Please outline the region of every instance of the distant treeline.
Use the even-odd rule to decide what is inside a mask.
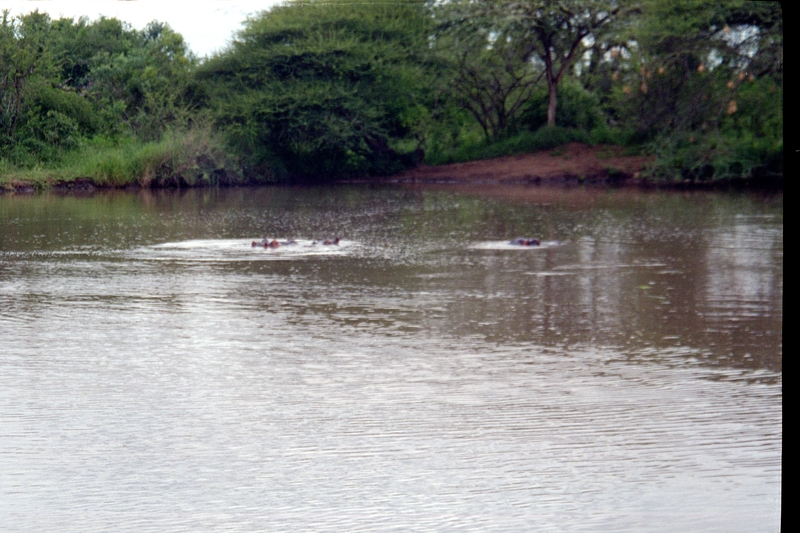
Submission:
[[[394,173],[420,162],[436,164],[553,147],[564,142],[612,143],[657,156],[649,172],[653,178],[694,181],[769,178],[783,174],[783,17],[778,2],[683,0],[482,0],[418,1],[292,0],[248,20],[227,50],[208,58],[195,58],[180,35],[158,21],[139,31],[116,19],[58,19],[36,12],[14,18],[4,11],[0,25],[0,175],[54,180],[88,177],[99,183],[201,184],[376,176]]]

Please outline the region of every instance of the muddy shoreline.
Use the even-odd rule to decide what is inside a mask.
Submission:
[[[495,159],[474,161],[437,166],[421,165],[398,175],[387,177],[387,181],[406,183],[464,183],[525,184],[562,184],[603,183],[614,184],[640,180],[641,171],[655,159],[651,156],[627,156],[622,154],[624,148],[613,146],[590,146],[578,143],[571,143],[551,150],[500,157]]]
[[[643,171],[655,160],[654,156],[638,156],[624,155],[624,147],[606,145],[592,146],[579,143],[570,143],[554,149],[532,153],[507,156],[492,159],[433,166],[423,164],[398,174],[389,176],[342,180],[335,182],[343,184],[466,185],[474,186],[483,185],[516,187],[538,185],[571,187],[583,185],[669,189],[758,189],[783,190],[783,176],[766,180],[747,179],[703,182],[665,182],[642,177]],[[96,184],[91,178],[82,178],[77,180],[52,183],[46,190],[59,193],[90,194],[95,191],[114,189],[128,190],[141,189],[141,185],[133,184],[117,187]],[[9,189],[0,189],[0,193],[31,194],[36,190],[32,184],[12,183]],[[250,186],[249,183],[219,185],[224,186]],[[181,188],[175,186],[157,188]]]
[[[516,189],[532,186],[552,186],[571,187],[575,186],[624,187],[651,189],[685,189],[689,190],[748,189],[783,190],[783,177],[767,179],[748,179],[701,182],[670,182],[644,177],[646,167],[655,160],[655,156],[634,156],[624,155],[625,147],[605,145],[591,146],[579,143],[571,143],[554,149],[532,153],[507,156],[488,160],[482,160],[436,166],[422,165],[399,174],[382,178],[383,183],[411,185],[447,185],[468,187],[476,190],[479,186]],[[350,182],[375,182],[371,180],[351,180]]]

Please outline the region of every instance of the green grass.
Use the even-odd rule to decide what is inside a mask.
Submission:
[[[53,186],[87,179],[99,187],[120,187],[135,185],[144,187],[159,186],[182,186],[217,185],[221,182],[244,182],[241,166],[237,160],[229,155],[229,151],[220,138],[207,128],[197,128],[189,131],[167,134],[160,141],[145,143],[131,139],[116,141],[100,138],[87,141],[77,149],[64,154],[60,161],[47,164],[36,164],[23,169],[0,159],[0,188],[11,189],[20,185],[32,186],[36,189],[46,189]]]
[[[782,179],[784,170],[783,163],[783,139],[766,138],[755,138],[751,136],[717,135],[699,136],[692,142],[684,135],[660,139],[660,143],[653,142],[650,149],[657,157],[654,163],[648,170],[648,177],[658,180],[668,182],[700,183],[751,180],[755,183],[767,183]]]
[[[570,142],[577,142],[592,143],[592,138],[583,131],[555,126],[541,128],[533,132],[523,132],[514,136],[491,143],[483,141],[472,143],[466,143],[456,148],[433,153],[426,157],[426,163],[433,165],[438,165],[476,160],[490,159],[503,156],[554,149]]]
[[[87,180],[99,187],[186,187],[262,183],[276,180],[275,172],[246,175],[242,161],[235,157],[219,135],[209,127],[197,127],[187,131],[168,133],[160,141],[146,143],[132,139],[114,140],[98,138],[83,142],[77,149],[62,153],[58,162],[15,164],[0,158],[0,190],[11,190],[21,187],[32,187],[40,190],[69,184],[78,180]],[[647,171],[646,177],[664,182],[709,181],[722,181],[734,179],[770,179],[783,174],[783,144],[770,138],[720,137],[707,136],[700,142],[684,142],[681,137],[665,137],[661,143],[652,142],[645,144],[632,132],[604,127],[596,128],[591,132],[557,127],[545,127],[533,132],[525,132],[490,144],[475,136],[463,135],[458,146],[450,146],[427,154],[424,162],[434,165],[490,159],[508,155],[550,150],[551,155],[563,155],[562,146],[570,142],[581,142],[592,145],[609,144],[625,147],[623,155],[655,154],[657,158]],[[601,152],[600,158],[610,157],[612,152]]]

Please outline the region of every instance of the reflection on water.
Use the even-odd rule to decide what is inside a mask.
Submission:
[[[5,530],[96,531],[234,530],[239,531],[778,531],[780,518],[783,244],[782,196],[652,193],[531,188],[486,190],[341,187],[96,194],[88,199],[53,195],[0,198],[0,526]],[[263,238],[297,238],[298,247],[252,248],[249,242]],[[550,245],[520,250],[507,244],[519,235],[539,237]],[[346,238],[336,247],[313,247],[310,242],[335,235]]]
[[[291,243],[272,247],[259,246],[260,239],[201,239],[178,242],[172,242],[143,247],[133,251],[132,256],[146,260],[183,260],[192,262],[207,261],[215,262],[277,260],[288,260],[319,256],[340,256],[348,254],[358,243],[342,240],[336,244],[324,244],[324,241],[304,240],[282,241]]]

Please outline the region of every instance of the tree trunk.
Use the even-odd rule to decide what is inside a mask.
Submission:
[[[555,126],[556,110],[556,91],[558,79],[554,73],[554,68],[551,49],[551,39],[544,32],[540,32],[540,41],[544,48],[544,54],[542,58],[545,64],[545,72],[549,90],[549,100],[547,114],[547,126]]]
[[[554,81],[550,81],[549,86],[549,100],[547,114],[547,126],[555,126],[556,122],[556,109],[557,99],[556,95],[557,83]]]

